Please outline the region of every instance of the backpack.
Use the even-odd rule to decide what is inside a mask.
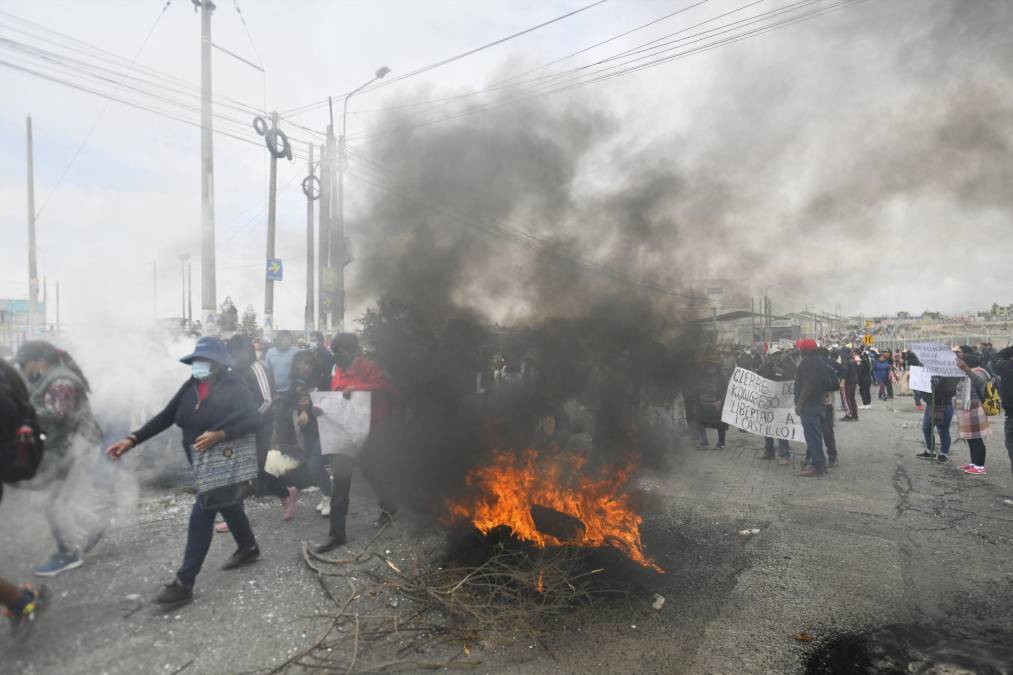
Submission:
[[[996,376],[991,376],[985,371],[980,371],[985,375],[986,379],[982,400],[982,404],[987,416],[996,416],[1000,414],[1001,410],[1001,399],[999,391],[1001,383],[996,381]]]
[[[36,412],[27,397],[27,393],[18,373],[4,362],[0,367],[0,406],[4,418],[0,422],[0,483],[13,483],[34,478],[42,460],[44,449],[44,432],[38,424]]]

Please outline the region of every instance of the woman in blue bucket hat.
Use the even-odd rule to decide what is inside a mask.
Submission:
[[[231,371],[232,361],[225,344],[217,337],[202,337],[198,341],[193,352],[179,360],[191,367],[191,375],[164,409],[140,428],[107,449],[107,454],[114,460],[175,424],[182,430],[182,443],[188,459],[193,464],[194,452],[203,453],[219,443],[237,439],[256,433],[260,416],[243,379]],[[178,606],[192,601],[194,584],[211,544],[216,513],[221,512],[237,545],[237,549],[222,568],[233,569],[255,561],[260,552],[241,499],[233,505],[213,509],[205,508],[197,498],[191,512],[183,561],[174,580],[165,586],[155,599],[156,603],[167,606]]]

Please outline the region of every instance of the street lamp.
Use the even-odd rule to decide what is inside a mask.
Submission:
[[[338,301],[337,305],[336,318],[339,330],[343,329],[344,311],[344,267],[346,263],[347,255],[344,246],[345,239],[344,222],[344,202],[343,179],[346,163],[346,135],[348,103],[351,97],[387,75],[390,71],[389,67],[383,66],[376,70],[372,79],[347,94],[344,99],[342,118],[341,134],[339,140],[337,218],[337,239],[340,255],[337,261],[331,260],[332,269],[336,267]],[[331,108],[331,127],[333,130],[333,112]]]

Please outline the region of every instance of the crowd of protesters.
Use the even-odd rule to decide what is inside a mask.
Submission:
[[[320,555],[347,543],[346,523],[353,472],[357,467],[379,498],[379,515],[374,525],[381,529],[397,516],[397,504],[372,446],[397,405],[398,391],[388,375],[364,353],[355,334],[339,334],[330,339],[316,331],[306,340],[280,330],[272,342],[238,333],[225,341],[215,337],[200,337],[191,353],[180,359],[191,371],[162,411],[105,450],[105,457],[113,461],[173,426],[181,428],[183,454],[193,465],[211,448],[247,444],[256,457],[255,494],[279,499],[282,522],[294,519],[301,488],[316,487],[322,495],[316,509],[327,522],[314,551]],[[915,353],[809,339],[747,348],[710,348],[695,356],[681,391],[691,435],[700,451],[710,448],[707,429],[716,430],[716,449],[726,448],[729,425],[721,418],[732,372],[737,365],[773,382],[794,382],[794,409],[804,433],[805,451],[800,477],[821,477],[840,462],[834,427],[839,402],[842,422],[858,423],[860,411],[872,408],[871,385],[877,384],[880,401],[911,393],[915,409],[922,412],[925,450],[917,457],[940,464],[949,464],[953,448],[951,425],[956,418],[958,438],[967,442],[970,460],[958,468],[974,477],[986,475],[986,444],[991,435],[990,416],[997,414],[996,391],[1006,412],[1005,442],[1013,466],[1013,346],[997,352],[989,345],[955,349],[962,377],[932,377],[930,392],[910,389],[910,367],[919,365]],[[0,359],[0,410],[4,415],[0,451],[25,442],[25,433],[44,429],[46,450],[34,478],[18,484],[46,491],[46,514],[56,551],[34,570],[37,576],[53,576],[80,566],[109,526],[109,520],[71,497],[75,489],[96,480],[102,434],[89,405],[89,381],[70,355],[43,341],[24,342],[8,364]],[[154,598],[160,605],[177,606],[191,601],[196,581],[216,532],[229,533],[237,546],[222,568],[232,570],[257,560],[261,551],[242,502],[250,494],[237,488],[226,500],[210,500],[199,491],[190,512],[183,558],[174,576]],[[322,445],[318,421],[323,412],[314,402],[314,392],[340,392],[347,399],[357,392],[370,392],[370,432],[357,455],[330,454]],[[44,586],[14,584],[0,578],[0,600],[17,633],[26,633],[50,598]],[[759,459],[794,466],[789,440],[765,437]],[[286,473],[268,470],[272,452],[298,459],[299,471]],[[491,380],[505,387],[525,374],[506,363]]]
[[[720,419],[727,387],[733,369],[738,366],[775,382],[794,381],[796,411],[803,427],[806,447],[800,476],[822,476],[839,461],[834,426],[838,401],[843,414],[838,421],[855,423],[859,420],[860,411],[872,408],[872,383],[877,385],[879,400],[891,403],[896,395],[912,397],[915,410],[922,413],[923,451],[916,456],[940,464],[949,464],[953,445],[952,424],[957,421],[957,438],[967,443],[969,462],[957,466],[965,475],[986,476],[986,444],[992,433],[989,417],[1005,411],[1004,441],[1013,468],[1013,346],[997,351],[988,343],[955,347],[956,364],[965,375],[958,377],[932,376],[929,392],[910,387],[911,368],[921,365],[914,351],[881,349],[870,346],[809,339],[790,343],[759,344],[748,348],[739,346],[709,349],[697,357],[697,367],[683,391],[686,418],[693,441],[701,451],[709,447],[705,429],[714,427],[718,432],[717,450],[725,447],[727,425]],[[788,439],[764,437],[764,450],[757,458],[788,466],[794,464]],[[1005,500],[1012,507],[1013,500]]]

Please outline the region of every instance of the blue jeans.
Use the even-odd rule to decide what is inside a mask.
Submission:
[[[943,410],[944,419],[942,423],[938,423],[934,425],[938,431],[940,440],[939,451],[940,455],[948,455],[951,444],[950,426],[954,415],[954,407],[952,403],[944,406],[936,406]],[[923,416],[922,429],[924,438],[927,446],[932,448],[933,442],[933,438],[931,413],[933,405],[926,406]]]
[[[822,402],[801,410],[801,418],[807,450],[807,455],[813,468],[820,471],[825,470],[826,462],[824,451],[823,426],[826,409]]]
[[[778,439],[777,443],[778,451],[778,455],[783,458],[791,459],[791,454],[788,441],[784,439]],[[774,455],[774,439],[770,437],[764,437],[764,446],[767,455]]]
[[[212,542],[215,517],[217,510],[206,510],[195,500],[190,516],[183,562],[177,573],[178,580],[182,585],[192,588]],[[239,550],[256,544],[255,537],[241,501],[239,504],[220,510]]]

